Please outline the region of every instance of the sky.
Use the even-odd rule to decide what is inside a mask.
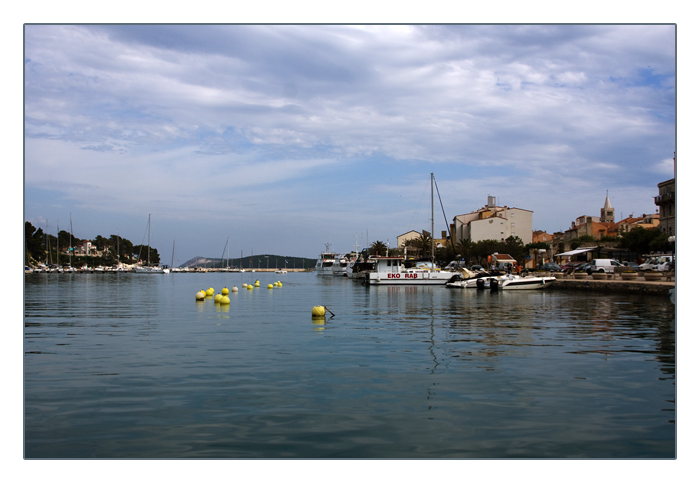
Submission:
[[[478,210],[494,195],[498,204],[532,211],[534,230],[565,231],[579,215],[598,216],[608,194],[617,219],[656,212],[657,183],[673,178],[676,143],[676,26],[671,24],[375,25],[117,25],[25,24],[24,29],[24,219],[54,235],[58,227],[84,239],[118,234],[136,244],[146,243],[149,214],[151,245],[158,249],[164,263],[179,265],[191,258],[270,254],[316,258],[328,243],[333,251],[346,252],[379,240],[395,247],[398,234],[431,229],[430,174],[436,179],[434,223],[437,238],[454,216]]]

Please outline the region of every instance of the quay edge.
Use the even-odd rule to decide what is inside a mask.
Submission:
[[[669,290],[675,289],[675,282],[649,281],[592,280],[591,280],[559,279],[548,289],[553,290],[569,290],[599,292],[607,292],[636,294],[669,296]]]

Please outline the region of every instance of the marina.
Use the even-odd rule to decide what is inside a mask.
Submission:
[[[318,276],[312,273],[216,273],[146,276],[131,273],[25,274],[24,355],[25,458],[312,458],[673,458],[675,454],[675,307],[668,296],[556,289],[580,281],[559,280],[546,290],[518,291],[454,290],[438,286],[365,286],[340,277]],[[195,292],[211,287],[229,289],[230,304],[222,305],[212,296],[196,301]],[[322,319],[311,315],[317,305],[329,308]],[[611,286],[632,282],[605,281]],[[243,284],[260,286],[243,290]]]

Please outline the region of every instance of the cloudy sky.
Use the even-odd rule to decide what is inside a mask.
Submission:
[[[117,234],[141,244],[151,214],[151,240],[168,264],[174,240],[176,265],[196,256],[221,257],[228,238],[230,257],[262,253],[316,258],[328,242],[335,251],[347,251],[379,239],[395,246],[397,234],[430,228],[430,172],[434,173],[443,207],[436,196],[435,229],[437,235],[453,217],[483,207],[491,194],[500,204],[533,211],[533,228],[552,232],[566,230],[578,215],[598,215],[608,192],[617,218],[654,212],[658,183],[673,177],[676,130],[676,27],[671,25],[25,25],[24,31],[24,218],[55,235],[56,225],[86,239]]]

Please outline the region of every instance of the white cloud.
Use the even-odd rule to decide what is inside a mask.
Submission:
[[[535,26],[389,26],[295,25],[205,26],[159,25],[61,26],[27,26],[25,46],[26,186],[64,191],[66,203],[95,210],[143,211],[149,203],[169,205],[179,218],[200,216],[206,206],[232,203],[256,207],[246,215],[253,224],[255,216],[313,209],[310,220],[322,217],[321,203],[335,208],[357,223],[404,213],[410,180],[436,172],[440,180],[464,180],[473,189],[449,217],[481,207],[490,188],[514,198],[525,209],[536,206],[545,228],[568,224],[583,208],[570,190],[653,189],[669,166],[664,161],[675,149],[675,42],[673,26]],[[386,215],[374,213],[383,184],[406,194],[380,204]],[[348,228],[331,215],[330,231],[362,230],[364,226]],[[548,193],[565,195],[562,203],[539,203]],[[250,201],[254,189],[270,202]],[[212,209],[205,216],[227,216],[224,210]],[[63,190],[69,181],[82,187]],[[538,195],[526,186],[545,190]]]

